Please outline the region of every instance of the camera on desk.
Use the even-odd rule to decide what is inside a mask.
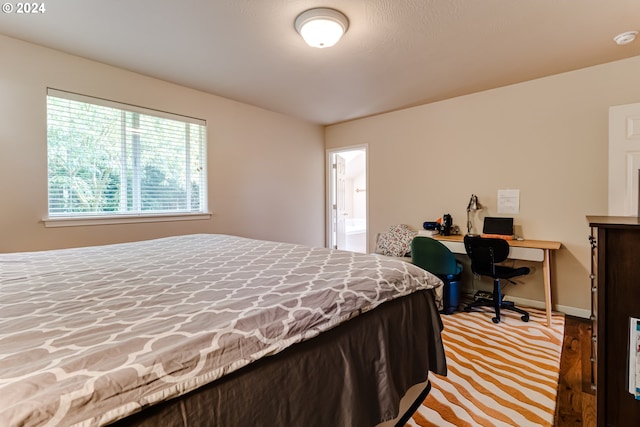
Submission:
[[[447,236],[451,235],[451,230],[453,225],[452,220],[452,218],[450,214],[443,215],[440,231],[440,234]]]
[[[459,234],[459,227],[453,225],[452,218],[450,214],[446,214],[441,218],[436,221],[422,223],[425,230],[433,232],[433,234],[439,234],[443,235],[448,236],[452,234]]]

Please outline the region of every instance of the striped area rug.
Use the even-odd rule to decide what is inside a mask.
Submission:
[[[564,315],[553,313],[551,329],[545,326],[545,311],[527,308],[531,316],[529,323],[522,322],[518,314],[502,311],[502,322],[494,325],[488,312],[459,313],[442,316],[444,327],[443,335],[449,374],[445,377],[429,374],[433,389],[407,425],[412,426],[552,426],[554,421],[560,361],[564,331]]]

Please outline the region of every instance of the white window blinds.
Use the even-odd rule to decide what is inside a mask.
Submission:
[[[206,211],[206,123],[201,120],[56,90],[48,89],[47,103],[48,185],[49,217],[103,216],[172,213],[201,213]]]

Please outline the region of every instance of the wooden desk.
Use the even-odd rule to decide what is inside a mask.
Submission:
[[[552,309],[551,302],[551,269],[550,265],[551,251],[560,249],[562,242],[534,240],[508,240],[510,248],[509,258],[541,262],[543,263],[543,273],[545,297],[545,305],[547,322],[547,326],[551,327],[551,313]],[[440,235],[435,235],[433,238],[440,241],[454,253],[466,254],[463,241],[464,236],[460,235],[452,235],[448,236]]]

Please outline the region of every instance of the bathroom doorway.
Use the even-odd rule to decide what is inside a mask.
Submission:
[[[327,237],[328,247],[343,250],[366,253],[368,245],[367,236],[367,209],[368,205],[367,188],[367,146],[358,146],[327,151],[327,200],[328,212]]]

